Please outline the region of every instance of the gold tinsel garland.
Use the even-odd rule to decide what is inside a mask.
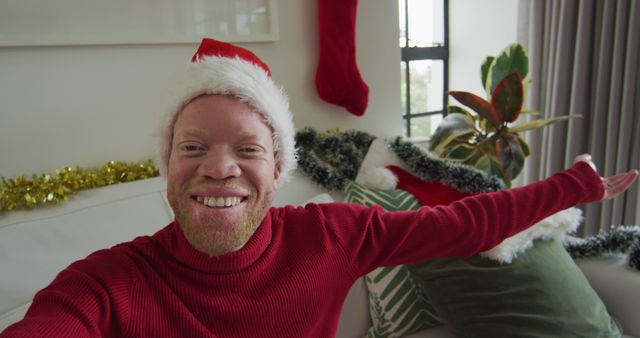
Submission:
[[[152,160],[138,163],[128,163],[120,161],[110,161],[96,168],[66,167],[56,170],[54,175],[46,174],[32,175],[30,179],[26,174],[10,180],[0,175],[0,212],[15,210],[30,210],[37,207],[52,204],[57,204],[68,200],[70,196],[81,190],[88,189],[154,177],[160,175]]]

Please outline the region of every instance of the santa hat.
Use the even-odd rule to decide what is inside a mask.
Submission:
[[[174,89],[174,94],[169,105],[169,117],[165,123],[161,165],[165,173],[170,151],[174,124],[183,107],[196,97],[205,94],[227,95],[232,96],[253,108],[264,117],[266,122],[273,129],[273,135],[276,163],[280,170],[280,179],[283,183],[288,179],[292,170],[296,168],[295,139],[295,131],[287,97],[282,88],[273,81],[268,66],[249,50],[225,42],[204,38],[187,68],[183,78]]]

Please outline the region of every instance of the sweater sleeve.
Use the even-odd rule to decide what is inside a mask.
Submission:
[[[97,278],[88,269],[98,270],[109,273],[110,267],[102,264],[91,257],[74,263],[57,275],[50,285],[36,293],[30,307],[22,320],[10,326],[0,334],[1,338],[10,337],[99,337],[110,331],[114,334],[114,322],[124,322],[128,321],[129,308],[122,302],[113,302],[113,292],[122,293],[115,298],[125,299],[130,291],[131,279],[116,277],[110,282],[106,282]],[[120,318],[111,318],[114,313]],[[119,308],[118,303],[125,305]]]
[[[339,225],[333,228],[336,239],[351,258],[358,273],[364,274],[380,266],[395,265],[447,257],[469,257],[479,252],[490,249],[505,239],[527,228],[548,216],[577,204],[598,201],[605,192],[600,177],[588,164],[580,161],[571,168],[556,174],[544,180],[522,187],[470,196],[445,206],[424,207],[417,211],[406,211],[386,212],[380,207],[367,208],[345,205],[341,212],[327,209],[325,213],[326,222]]]

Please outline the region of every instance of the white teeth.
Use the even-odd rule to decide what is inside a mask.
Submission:
[[[198,202],[202,203],[207,206],[220,208],[221,207],[229,207],[237,205],[241,202],[241,197],[225,197],[227,198],[219,197],[209,197],[197,196],[196,199]]]

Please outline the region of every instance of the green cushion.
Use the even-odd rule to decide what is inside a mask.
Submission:
[[[557,240],[536,240],[532,248],[522,254],[511,264],[504,265],[477,255],[467,260],[455,259],[440,259],[408,266],[412,273],[422,282],[425,292],[442,318],[459,337],[621,337],[621,331],[609,315],[604,305],[583,274]]]
[[[378,268],[365,276],[365,280],[369,291],[370,311],[373,324],[368,333],[368,337],[399,337],[443,324],[426,297],[417,280],[411,275],[404,265],[398,266]],[[408,210],[417,209],[421,206],[412,195],[402,190],[379,190],[367,189],[351,181],[345,188],[347,202],[363,204],[367,206],[380,205],[386,210]]]

